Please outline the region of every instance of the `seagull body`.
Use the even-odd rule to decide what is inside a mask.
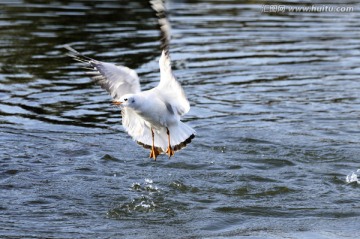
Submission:
[[[159,154],[165,153],[170,157],[174,155],[174,152],[179,150],[186,146],[195,136],[195,130],[185,124],[179,119],[190,110],[190,106],[183,89],[177,81],[172,73],[170,57],[168,52],[163,51],[159,60],[160,74],[160,82],[155,88],[141,92],[139,78],[135,71],[127,67],[98,61],[81,54],[69,46],[65,46],[72,58],[85,64],[91,69],[92,79],[96,82],[112,96],[114,104],[120,106],[122,114],[122,124],[129,135],[139,144],[145,148],[150,149],[150,157],[156,159]]]

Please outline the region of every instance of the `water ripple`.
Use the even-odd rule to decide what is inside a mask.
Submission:
[[[307,237],[342,238],[358,234],[356,222],[360,217],[356,203],[359,199],[358,174],[359,136],[359,66],[360,40],[358,32],[359,4],[353,1],[327,1],[331,6],[354,6],[352,13],[318,12],[299,13],[293,12],[261,13],[263,1],[168,1],[172,33],[171,51],[174,73],[184,87],[192,107],[184,120],[195,128],[198,134],[192,144],[171,159],[160,157],[156,163],[147,158],[148,152],[134,144],[120,126],[121,115],[119,109],[111,105],[110,97],[86,76],[85,70],[65,56],[61,46],[68,43],[90,57],[129,66],[138,71],[143,89],[154,87],[158,83],[159,32],[155,15],[146,1],[39,1],[18,0],[1,3],[0,16],[0,188],[2,197],[0,201],[0,238],[67,238],[71,237],[144,238],[162,238],[170,235],[176,238],[200,237],[255,236],[265,232],[267,238]],[[303,3],[284,0],[275,4],[298,6],[325,4],[321,1]],[[323,236],[322,232],[335,232],[328,237]]]

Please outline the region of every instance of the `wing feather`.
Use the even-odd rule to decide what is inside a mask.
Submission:
[[[162,50],[162,54],[159,61],[160,73],[160,84],[156,87],[160,93],[164,101],[170,104],[176,111],[180,116],[186,114],[190,109],[190,105],[186,97],[184,90],[180,84],[175,78],[172,72],[170,58],[169,54]]]
[[[167,17],[167,9],[166,9],[164,0],[150,0],[150,3],[158,18],[158,22],[160,27],[161,35],[161,49],[165,50],[167,52],[169,51],[169,47],[171,36],[171,26],[169,21]]]
[[[179,83],[176,80],[172,72],[170,59],[169,52],[169,47],[171,36],[171,26],[169,21],[167,17],[167,12],[164,0],[150,0],[151,5],[155,12],[158,18],[158,22],[160,26],[161,36],[161,43],[162,54],[159,61],[160,71],[160,82],[157,87],[161,93],[166,104],[170,104],[179,116],[183,115],[190,110],[190,106],[183,89]]]
[[[151,148],[152,142],[151,128],[150,124],[146,121],[140,116],[132,109],[128,107],[122,109],[122,123],[124,128],[129,135],[136,141],[145,148]],[[154,143],[155,147],[157,147],[160,152],[165,152],[167,145],[167,137],[165,129],[159,129],[155,131]]]
[[[77,61],[81,62],[86,65],[84,68],[88,70],[92,70],[91,74],[91,78],[109,93],[114,100],[118,100],[122,96],[126,94],[133,93],[137,93],[141,91],[140,86],[139,79],[137,73],[133,70],[127,67],[123,66],[118,66],[114,64],[110,63],[101,62],[83,55],[75,50],[69,46],[63,46],[69,51],[68,55]]]

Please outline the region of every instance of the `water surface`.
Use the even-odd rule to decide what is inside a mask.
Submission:
[[[196,129],[198,135],[188,147],[169,160],[164,155],[155,162],[148,158],[149,152],[136,145],[122,128],[119,109],[111,105],[111,98],[86,76],[80,66],[64,55],[63,44],[69,44],[78,50],[99,60],[119,63],[137,70],[144,90],[157,85],[160,36],[155,15],[146,1],[50,1],[18,0],[0,2],[0,238],[7,238],[230,238],[352,238],[359,235],[360,215],[360,188],[358,182],[347,183],[346,176],[359,169],[360,69],[359,3],[352,1],[342,1],[341,6],[354,6],[354,12],[263,13],[261,1],[211,1],[189,0],[168,2],[173,38],[170,46],[174,73],[185,89],[192,107],[183,120]],[[308,5],[290,1],[281,3],[299,6]],[[314,2],[318,4],[332,4],[319,1]]]

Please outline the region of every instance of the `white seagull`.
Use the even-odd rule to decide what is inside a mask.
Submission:
[[[145,148],[150,149],[150,158],[156,159],[159,154],[165,153],[170,157],[174,155],[174,152],[184,148],[195,136],[195,130],[186,124],[180,121],[180,117],[187,113],[190,109],[190,105],[180,84],[176,80],[172,72],[169,54],[163,51],[159,60],[160,72],[160,82],[155,88],[141,92],[139,78],[135,71],[127,67],[99,61],[90,58],[81,54],[69,46],[63,46],[71,53],[67,54],[76,60],[84,63],[91,67],[95,75],[91,78],[95,81],[113,97],[113,104],[121,106],[122,120],[122,124],[129,135],[139,144]]]
[[[112,96],[114,104],[121,106],[122,120],[122,124],[129,135],[139,144],[145,148],[151,149],[149,157],[155,160],[159,154],[165,153],[170,157],[174,155],[174,152],[179,150],[186,146],[195,136],[195,130],[186,124],[180,121],[180,117],[187,113],[191,109],[183,89],[172,73],[171,64],[169,54],[163,51],[159,61],[160,73],[160,82],[155,88],[145,91],[141,91],[137,73],[133,70],[127,67],[98,61],[81,54],[69,46],[63,46],[71,53],[67,54],[76,60],[84,63],[91,67],[93,75],[92,79],[96,82]]]
[[[155,88],[141,92],[139,78],[135,71],[125,66],[121,66],[110,63],[101,62],[83,55],[69,46],[64,46],[69,52],[69,56],[83,63],[92,70],[92,79],[110,94],[113,99],[113,103],[121,108],[122,118],[122,124],[129,135],[139,144],[145,148],[150,149],[150,158],[156,159],[159,154],[165,153],[170,157],[174,155],[174,152],[184,148],[195,136],[195,130],[189,126],[180,121],[180,117],[187,113],[191,109],[183,89],[172,73],[171,64],[168,48],[170,37],[170,24],[166,16],[166,11],[163,0],[151,0],[150,2],[152,7],[157,13],[159,23],[162,36],[162,46],[163,50],[159,61],[160,73],[160,82]]]

